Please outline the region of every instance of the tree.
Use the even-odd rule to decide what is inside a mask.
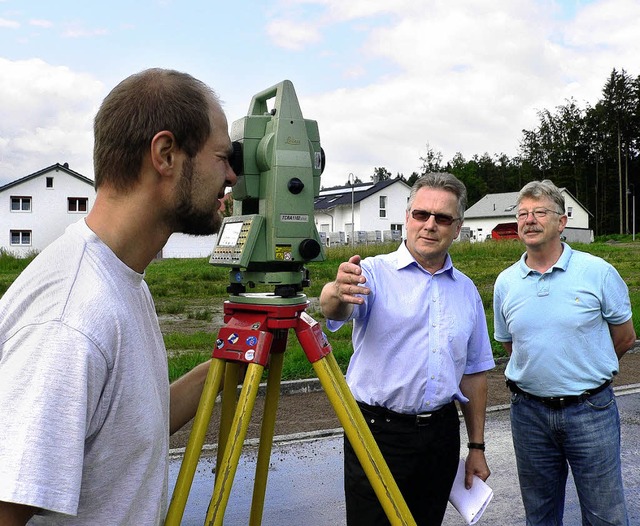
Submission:
[[[374,183],[377,182],[388,180],[392,178],[392,174],[386,168],[382,167],[377,167],[375,168],[374,169],[374,173],[371,178]]]
[[[619,232],[623,234],[623,216],[624,212],[623,199],[623,189],[628,188],[628,155],[630,151],[630,133],[633,121],[632,114],[635,105],[637,109],[637,101],[634,102],[634,94],[633,81],[623,68],[619,74],[614,67],[603,89],[603,103],[608,112],[608,119],[615,131],[617,142],[617,158],[619,193]],[[625,184],[623,187],[623,150],[625,165]]]
[[[442,172],[442,164],[443,156],[442,152],[433,150],[427,141],[426,145],[427,151],[424,157],[419,158],[422,163],[421,171],[421,175],[434,172]]]
[[[412,172],[411,176],[407,179],[406,183],[411,187],[413,186],[416,181],[420,176],[421,175],[416,172]]]
[[[480,175],[481,169],[479,159],[477,155],[470,161],[466,161],[461,153],[457,152],[450,164],[449,171],[452,173],[465,184],[467,191],[468,203],[473,204],[483,197],[487,192],[487,185]]]

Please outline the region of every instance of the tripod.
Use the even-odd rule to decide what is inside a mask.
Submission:
[[[226,301],[224,305],[225,325],[220,329],[215,349],[165,522],[165,526],[177,526],[181,522],[217,394],[224,374],[219,442],[214,489],[205,520],[205,526],[222,526],[225,512],[263,371],[269,362],[269,369],[249,524],[255,526],[261,525],[269,464],[273,439],[283,360],[289,329],[293,329],[323,388],[388,518],[392,525],[415,525],[413,518],[347,385],[320,325],[306,313],[308,302],[302,293],[292,298],[277,298],[275,304],[270,302],[274,296],[243,296],[237,298],[248,303]],[[248,365],[239,398],[236,389],[244,363]]]

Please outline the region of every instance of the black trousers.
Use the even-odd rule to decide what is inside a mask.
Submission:
[[[390,470],[418,526],[440,526],[444,517],[451,488],[456,475],[460,452],[460,423],[456,407],[452,402],[419,424],[412,420],[360,404],[360,408]],[[382,507],[346,436],[344,442],[344,476],[347,526],[381,526],[390,524]]]

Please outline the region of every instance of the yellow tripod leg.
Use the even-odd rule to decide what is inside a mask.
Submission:
[[[344,429],[345,433],[351,444],[392,526],[408,526],[416,524],[379,449],[343,376],[333,354],[330,353],[312,364],[317,375]]]
[[[272,448],[277,409],[280,393],[280,383],[283,365],[284,353],[275,353],[270,355],[269,373],[267,382],[265,402],[257,460],[251,511],[249,522],[249,526],[261,526],[269,465]]]
[[[205,521],[205,526],[221,526],[237,468],[242,448],[246,435],[264,367],[255,363],[250,363],[247,367],[245,378],[223,456],[222,461],[217,467],[215,484],[213,494],[210,502]]]
[[[221,403],[221,413],[219,429],[216,466],[221,464],[222,455],[225,449],[227,440],[231,426],[237,403],[237,387],[240,382],[240,377],[241,365],[237,362],[227,362],[226,364]]]
[[[209,424],[222,377],[225,361],[214,358],[211,362],[204,385],[203,390],[178,476],[173,493],[171,501],[165,521],[165,526],[178,526],[182,519],[204,441]]]

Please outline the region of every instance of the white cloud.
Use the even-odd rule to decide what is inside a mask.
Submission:
[[[19,22],[13,20],[9,20],[4,18],[0,18],[0,28],[4,28],[15,29],[19,28],[20,26]]]
[[[48,28],[53,27],[53,23],[51,21],[42,19],[33,19],[29,21],[30,25],[43,28]]]
[[[62,36],[66,38],[84,38],[96,36],[103,36],[109,34],[108,30],[103,28],[98,28],[88,29],[80,27],[69,27],[63,31]]]
[[[0,69],[4,72],[0,79],[0,100],[11,101],[10,106],[3,107],[3,117],[0,121],[0,185],[46,167],[51,164],[69,162],[71,168],[92,178],[92,119],[102,98],[104,86],[90,76],[73,72],[65,67],[54,67],[40,60],[12,61],[0,58]]]
[[[595,103],[612,67],[633,67],[640,44],[640,37],[634,21],[640,19],[640,4],[631,0],[597,0],[583,8],[576,20],[563,21],[553,18],[560,9],[551,2],[493,0],[489,2],[452,1],[416,2],[398,6],[393,1],[374,5],[373,12],[387,12],[389,22],[371,29],[366,44],[366,55],[371,58],[384,58],[397,67],[396,74],[381,76],[369,85],[355,89],[340,89],[305,102],[304,115],[317,120],[328,163],[322,183],[326,186],[345,182],[349,171],[368,181],[375,166],[384,166],[394,174],[401,172],[407,175],[420,167],[419,157],[425,153],[427,144],[443,152],[445,161],[461,151],[467,160],[476,153],[516,155],[523,130],[534,128],[538,124],[537,111],[556,108],[572,96],[582,105]],[[368,15],[368,3],[325,1],[336,19]]]
[[[560,106],[573,96],[581,106],[595,103],[612,68],[624,68],[635,77],[640,37],[640,3],[635,0],[417,0],[277,0],[273,5],[247,10],[240,28],[221,22],[219,30],[199,33],[199,14],[182,9],[171,22],[174,30],[170,47],[158,48],[160,28],[166,17],[153,19],[153,13],[134,13],[113,8],[117,21],[104,16],[74,20],[35,12],[25,20],[51,20],[57,28],[70,28],[65,38],[55,41],[48,35],[40,40],[19,40],[11,29],[3,30],[3,56],[47,56],[47,62],[68,65],[71,69],[55,68],[43,61],[0,61],[0,105],[0,178],[21,176],[59,161],[82,166],[81,173],[91,174],[91,120],[103,94],[98,78],[109,85],[134,71],[153,65],[176,67],[210,80],[225,101],[230,123],[244,114],[249,95],[285,77],[294,80],[304,117],[317,120],[328,163],[322,180],[325,186],[343,183],[351,172],[367,181],[377,165],[407,175],[420,167],[419,156],[426,154],[426,144],[442,152],[446,162],[459,151],[468,159],[476,153],[516,155],[523,129],[531,129],[539,123],[535,112]],[[266,32],[272,46],[246,45],[248,32],[257,39]],[[99,29],[104,27],[135,27],[136,42],[127,40],[134,33]],[[231,5],[221,19],[236,21],[238,9]],[[4,11],[4,22],[19,28],[18,18]],[[83,38],[81,49],[73,38],[107,35],[104,39]],[[94,78],[73,72],[95,70]],[[196,47],[193,34],[201,35]]]
[[[297,50],[303,49],[307,45],[311,43],[315,43],[321,38],[317,28],[312,24],[308,24],[286,19],[275,20],[268,24],[267,29],[267,33],[274,44],[284,49]]]

